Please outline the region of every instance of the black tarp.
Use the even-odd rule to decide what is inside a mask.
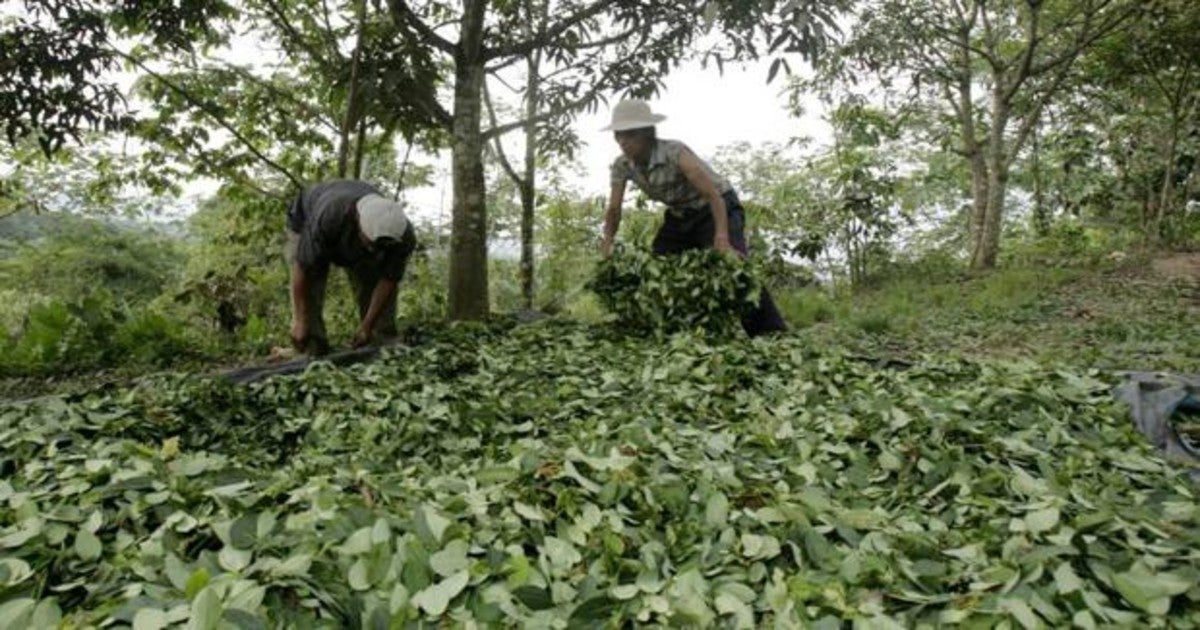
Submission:
[[[1134,425],[1154,446],[1162,451],[1171,459],[1191,464],[1196,467],[1191,473],[1193,479],[1200,481],[1200,445],[1197,441],[1200,436],[1182,429],[1187,423],[1200,428],[1200,375],[1189,375],[1152,372],[1123,372],[1123,382],[1117,386],[1115,393],[1118,398],[1130,405]]]

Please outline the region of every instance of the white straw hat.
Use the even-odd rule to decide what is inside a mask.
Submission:
[[[408,220],[403,210],[403,205],[399,203],[376,194],[368,194],[359,199],[356,205],[358,212],[359,224],[362,231],[371,242],[382,237],[398,240],[402,237],[408,226]]]
[[[653,126],[667,118],[663,115],[652,113],[648,103],[642,100],[632,99],[621,100],[612,110],[612,123],[600,130],[604,131],[619,131]]]

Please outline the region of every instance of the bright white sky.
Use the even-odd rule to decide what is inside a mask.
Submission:
[[[667,79],[666,88],[659,97],[650,101],[653,111],[668,116],[658,127],[658,136],[684,141],[701,157],[710,161],[720,147],[741,141],[756,145],[768,142],[785,142],[792,137],[822,135],[823,122],[811,115],[802,120],[790,117],[786,109],[786,78],[782,73],[768,86],[766,82],[769,59],[744,66],[727,66],[723,75],[714,68],[700,69],[698,65],[683,68]],[[579,119],[577,126],[581,136],[592,141],[580,157],[591,173],[587,181],[600,191],[608,191],[608,165],[618,152],[610,132],[598,131],[610,122],[610,111],[601,111]]]
[[[770,61],[764,60],[744,65],[727,65],[722,75],[713,66],[702,70],[698,64],[685,65],[667,78],[665,89],[650,102],[652,110],[668,117],[658,127],[658,136],[684,141],[702,158],[711,161],[719,147],[743,141],[756,145],[772,142],[783,143],[794,137],[807,137],[822,141],[828,136],[827,126],[820,118],[818,105],[814,102],[806,103],[806,115],[798,120],[787,113],[786,76],[781,72],[769,86],[766,82]],[[583,168],[583,178],[571,181],[583,194],[603,196],[608,192],[608,166],[619,152],[610,132],[600,130],[610,122],[610,109],[603,108],[595,113],[581,115],[574,123],[578,134],[587,143],[577,157]],[[452,203],[449,152],[442,159],[434,186],[406,191],[406,196],[412,215],[426,219],[449,218]]]

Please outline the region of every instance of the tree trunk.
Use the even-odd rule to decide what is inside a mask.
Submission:
[[[1161,243],[1165,240],[1164,227],[1164,218],[1173,211],[1174,181],[1177,157],[1180,121],[1177,108],[1173,107],[1171,114],[1172,118],[1166,153],[1166,159],[1165,170],[1161,186],[1157,211],[1154,222],[1154,238],[1156,243]]]
[[[367,142],[367,120],[365,116],[360,116],[358,122],[357,138],[352,172],[354,179],[361,179],[364,168],[364,162],[365,146]]]
[[[989,174],[986,217],[984,223],[977,255],[972,261],[972,266],[977,269],[994,269],[997,260],[1004,212],[1008,173],[1002,164],[991,167]]]
[[[520,275],[522,295],[525,308],[532,310],[535,292],[534,229],[536,194],[536,168],[537,126],[534,120],[537,113],[540,85],[538,76],[540,63],[539,55],[535,53],[529,57],[525,110],[525,147],[523,180],[520,191],[522,206],[521,225],[520,229],[521,243]]]
[[[988,169],[977,134],[971,83],[972,75],[971,61],[966,44],[966,36],[965,31],[961,36],[963,40],[960,56],[959,78],[957,88],[958,103],[955,108],[959,116],[960,132],[963,144],[963,151],[971,170],[972,202],[968,219],[968,244],[973,266],[981,246],[987,215],[988,185]]]
[[[465,0],[461,36],[455,56],[455,71],[452,161],[453,195],[449,277],[448,318],[455,321],[485,319],[489,312],[487,254],[487,229],[483,159],[483,137],[481,129],[482,93],[485,71],[482,55],[482,32],[487,0]]]
[[[977,226],[980,230],[974,241],[971,264],[974,269],[994,269],[998,254],[1005,200],[1009,163],[1004,150],[1004,133],[1008,124],[1010,111],[1009,104],[1005,101],[1002,83],[998,77],[993,82],[991,112],[991,125],[988,135],[985,161],[986,175],[985,207]]]
[[[968,232],[971,263],[972,268],[978,268],[976,261],[980,255],[988,212],[989,186],[989,170],[986,162],[981,153],[977,150],[974,155],[969,156],[969,161],[971,168],[972,192],[972,202],[968,226]]]
[[[351,142],[350,137],[361,108],[359,103],[361,96],[359,70],[366,12],[366,0],[359,0],[357,7],[358,28],[356,44],[351,59],[347,102],[340,132],[337,171],[338,178],[346,178],[349,166],[349,158]]]
[[[1035,230],[1038,236],[1044,237],[1049,233],[1050,219],[1045,203],[1040,164],[1040,150],[1039,131],[1036,125],[1033,131],[1032,160],[1034,191],[1034,208]]]

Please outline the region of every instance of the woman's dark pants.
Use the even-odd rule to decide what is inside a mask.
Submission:
[[[668,208],[661,228],[656,235],[652,245],[653,253],[661,255],[678,254],[688,250],[712,247],[714,231],[711,209],[706,206],[700,209],[678,210]],[[750,337],[769,333],[786,331],[787,327],[768,291],[764,288],[761,292],[760,304],[742,318],[743,327]],[[728,226],[730,242],[734,249],[744,255],[749,254],[744,235],[745,213],[734,191],[723,194],[728,216]]]

